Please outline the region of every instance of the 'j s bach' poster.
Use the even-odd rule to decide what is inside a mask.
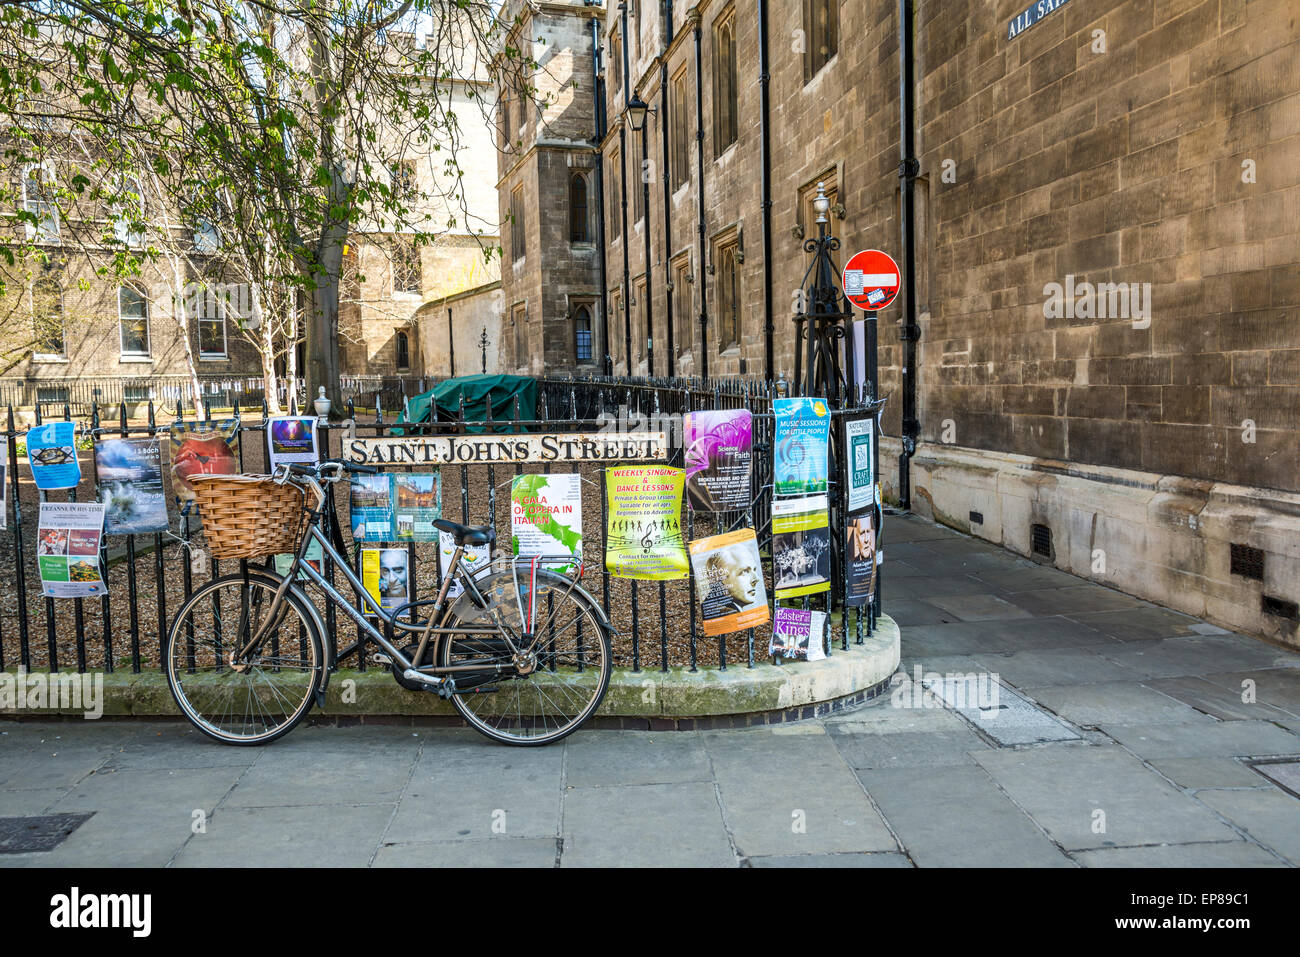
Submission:
[[[105,438],[95,443],[95,467],[101,501],[106,505],[105,534],[140,534],[168,530],[169,522],[163,480],[160,437],[143,438]]]

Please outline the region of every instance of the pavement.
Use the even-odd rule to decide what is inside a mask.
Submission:
[[[0,722],[0,867],[280,865],[401,866],[782,866],[1287,867],[1300,861],[1300,655],[1138,600],[914,518],[891,516],[886,522],[884,601],[902,629],[902,664],[895,689],[871,704],[824,719],[730,731],[670,732],[584,730],[546,749],[514,749],[492,744],[468,729],[388,726],[302,727],[266,749],[211,745],[185,724],[118,721]],[[50,850],[6,853],[44,828]],[[67,814],[45,823],[9,819]]]

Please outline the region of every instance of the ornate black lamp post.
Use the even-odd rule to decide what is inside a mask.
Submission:
[[[854,350],[851,305],[842,293],[833,253],[840,248],[840,240],[828,232],[830,202],[825,195],[823,183],[818,183],[814,205],[818,235],[804,242],[804,250],[814,255],[802,281],[794,318],[796,326],[795,370],[791,390],[792,395],[825,397],[832,407],[838,407],[856,393],[853,382]],[[845,359],[841,364],[841,349]]]
[[[482,373],[486,374],[486,367],[487,349],[489,341],[485,326],[482,331],[480,339],[481,359],[481,369]]]

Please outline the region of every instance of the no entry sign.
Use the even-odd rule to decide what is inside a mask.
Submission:
[[[872,249],[858,252],[849,259],[843,270],[843,289],[846,296],[852,303],[865,310],[872,311],[886,308],[898,294],[900,272],[897,264],[887,253]]]

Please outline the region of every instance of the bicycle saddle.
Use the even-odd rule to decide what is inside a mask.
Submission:
[[[457,545],[489,545],[495,542],[496,535],[494,527],[488,526],[476,526],[464,525],[445,519],[437,519],[432,523],[434,527],[451,535]]]

